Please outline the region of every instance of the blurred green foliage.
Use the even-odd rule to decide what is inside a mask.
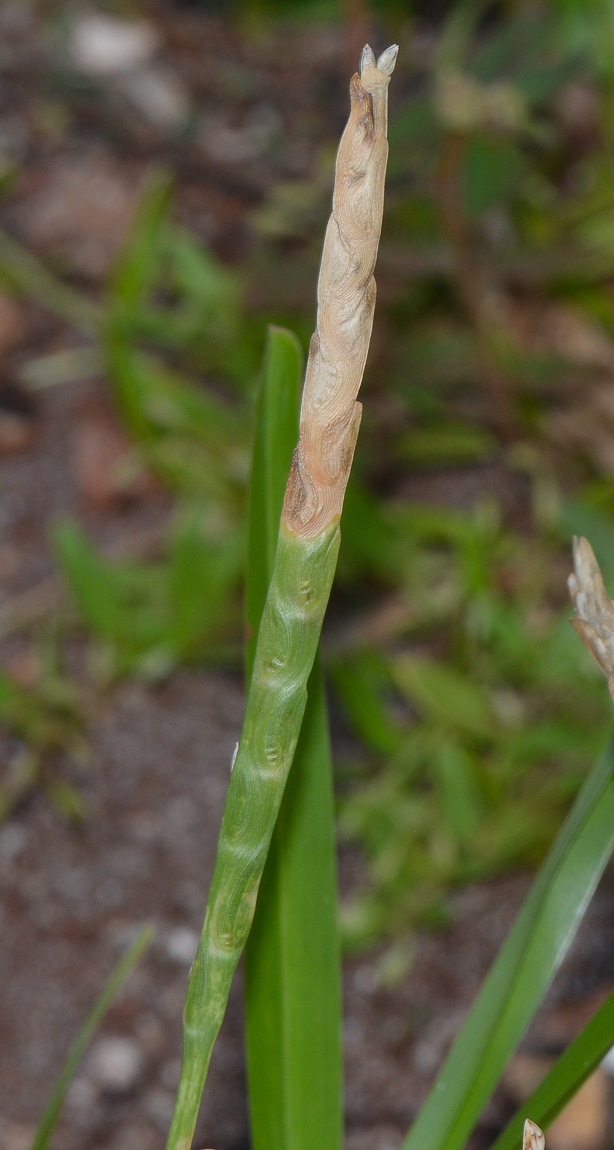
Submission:
[[[337,654],[332,663],[333,681],[358,735],[372,753],[350,768],[351,787],[341,806],[341,835],[364,841],[371,864],[368,885],[344,908],[347,941],[361,943],[387,932],[399,933],[412,921],[434,924],[447,921],[446,895],[451,886],[499,874],[513,866],[535,866],[544,856],[562,817],[607,729],[607,690],[604,682],[569,626],[569,610],[554,606],[562,593],[557,541],[538,534],[524,536],[503,526],[493,501],[464,514],[437,507],[398,505],[388,510],[391,528],[405,543],[394,612],[389,612],[388,633],[382,642],[382,619],[374,619],[380,642],[361,642]]]
[[[602,47],[612,39],[607,5],[549,4],[533,9],[455,4],[431,51],[414,68],[414,93],[391,115],[390,172],[379,277],[387,293],[375,355],[387,389],[372,386],[380,414],[376,448],[363,452],[363,482],[384,492],[403,489],[398,476],[445,469],[452,504],[459,464],[473,469],[478,489],[463,511],[380,498],[378,508],[389,535],[369,573],[388,586],[388,607],[378,603],[335,656],[332,675],[354,728],[371,755],[357,755],[341,804],[341,833],[364,843],[370,863],[365,885],[345,908],[346,937],[359,945],[389,932],[401,939],[410,922],[445,922],[449,888],[518,866],[534,866],[543,855],[609,723],[605,689],[569,631],[561,543],[572,530],[599,529],[611,572],[612,473],[597,449],[600,417],[591,398],[611,379],[613,319],[612,254],[611,134],[608,123],[612,77]],[[507,475],[490,473],[500,499],[478,472],[506,459]],[[518,496],[520,472],[533,495]]]
[[[446,19],[408,22],[393,4],[377,6],[378,20],[402,31],[402,49],[391,95],[389,184],[378,274],[380,299],[365,389],[365,419],[343,521],[343,545],[326,654],[331,681],[357,742],[341,766],[340,829],[364,845],[369,865],[363,887],[343,910],[347,939],[354,946],[394,936],[389,970],[401,970],[412,925],[445,922],[453,886],[538,862],[546,852],[608,725],[607,691],[569,626],[565,581],[570,533],[585,530],[614,574],[614,418],[608,406],[614,363],[614,182],[612,172],[613,28],[605,1],[554,0],[535,7],[477,2],[448,5]],[[65,284],[57,292],[31,257],[0,237],[0,271],[7,286],[32,293],[97,337],[115,402],[134,443],[135,459],[174,493],[177,503],[170,531],[156,561],[104,560],[76,524],[60,523],[55,532],[56,555],[93,641],[91,666],[103,682],[127,674],[155,680],[180,663],[236,659],[244,527],[255,384],[267,321],[289,323],[305,338],[313,321],[294,301],[292,285],[312,280],[330,200],[331,147],[324,142],[311,179],[277,183],[253,216],[259,244],[240,272],[222,265],[193,234],[173,222],[171,179],[154,172],[100,310],[81,306]],[[239,6],[243,17],[276,18],[277,5]],[[300,18],[318,19],[316,8],[305,5]]]
[[[249,468],[249,426],[244,381],[255,375],[258,350],[249,322],[240,309],[238,278],[219,263],[195,238],[170,222],[169,204],[172,182],[164,173],[152,173],[128,242],[111,278],[102,329],[102,344],[117,406],[134,441],[141,465],[152,470],[180,499],[164,552],[159,562],[112,562],[102,558],[75,523],[58,524],[54,537],[57,557],[84,619],[97,641],[92,665],[100,682],[131,673],[152,681],[166,675],[179,663],[232,657],[227,636],[231,604],[239,612],[238,588],[243,562],[242,540],[246,485]],[[215,373],[219,390],[201,385],[186,370]],[[173,360],[181,353],[183,371]]]
[[[54,534],[55,549],[60,566],[70,586],[83,618],[97,641],[90,666],[98,682],[109,682],[121,676],[132,675],[151,681],[160,680],[179,664],[221,657],[218,651],[228,621],[229,605],[242,556],[235,538],[215,540],[207,533],[199,510],[189,505],[179,511],[166,554],[158,563],[111,561],[103,559],[78,526],[68,520],[57,525]]]
[[[411,63],[401,63],[393,85],[387,203],[378,271],[380,293],[356,483],[346,509],[338,586],[349,615],[335,630],[331,660],[332,680],[363,748],[345,768],[341,833],[364,843],[370,863],[364,887],[344,910],[346,937],[357,945],[390,933],[402,940],[410,923],[446,921],[449,888],[518,866],[533,866],[542,857],[608,725],[608,702],[603,684],[570,633],[564,577],[569,561],[561,547],[574,529],[604,536],[608,569],[612,570],[611,521],[614,489],[607,445],[614,433],[604,409],[614,361],[611,139],[612,72],[605,46],[613,41],[607,4],[492,5],[477,2],[454,4],[433,39],[417,22]],[[312,185],[312,199],[291,184],[276,188],[256,219],[271,248],[306,235],[319,205],[321,229],[329,207],[323,180]],[[452,507],[412,505],[412,491],[440,491]],[[438,476],[438,487],[412,480]]]
[[[56,642],[48,641],[41,646],[38,673],[32,683],[22,684],[5,671],[0,671],[0,726],[20,742],[1,764],[3,768],[0,786],[0,823],[37,787],[42,787],[58,811],[69,820],[79,822],[86,811],[80,791],[65,778],[62,769],[67,755],[80,766],[87,764],[88,754],[84,714],[75,688],[59,663]]]

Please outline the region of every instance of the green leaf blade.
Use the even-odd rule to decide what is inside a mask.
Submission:
[[[338,1150],[342,1141],[342,1079],[340,958],[337,906],[332,771],[323,676],[317,659],[308,684],[308,699],[301,732],[261,882],[256,911],[245,952],[246,1028],[252,1143],[255,1150],[310,1150],[315,1145]],[[249,549],[246,610],[249,631],[247,661],[249,674],[271,571],[286,480],[298,434],[301,370],[300,348],[291,333],[272,328],[269,334],[259,405],[250,496]]]
[[[286,329],[270,326],[268,334],[257,412],[249,496],[247,577],[246,582],[246,617],[248,632],[246,648],[247,677],[250,677],[260,621],[268,589],[273,563],[283,499],[294,448],[297,444],[302,368],[302,351],[295,335]]]
[[[576,1039],[570,1045],[495,1142],[492,1150],[513,1150],[521,1141],[524,1121],[528,1116],[543,1129],[547,1129],[588,1078],[597,1068],[614,1043],[614,993],[612,993]]]
[[[160,234],[167,221],[173,179],[169,173],[161,169],[153,168],[148,174],[147,182],[132,225],[130,235],[115,266],[110,284],[110,310],[115,320],[117,313],[133,310],[143,303],[154,276],[159,256]]]
[[[56,554],[62,572],[79,607],[87,621],[98,634],[109,640],[116,638],[123,626],[122,614],[118,604],[117,587],[110,568],[103,562],[87,536],[75,522],[67,519],[56,522],[53,533],[53,541]]]
[[[501,950],[417,1120],[403,1144],[403,1150],[461,1150],[561,962],[569,946],[614,846],[614,745],[612,741],[586,781],[544,865],[507,940]]]
[[[268,1150],[273,1144],[283,1150],[309,1150],[315,1145],[336,1150],[343,1144],[340,955],[336,886],[333,797],[325,695],[322,672],[317,662],[309,682],[309,701],[262,880],[254,921],[246,949],[246,1020],[253,1150]]]

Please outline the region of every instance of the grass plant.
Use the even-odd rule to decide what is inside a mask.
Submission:
[[[187,1150],[191,1144],[212,1049],[224,1015],[232,978],[250,930],[261,878],[305,712],[307,690],[334,575],[340,540],[339,522],[360,419],[356,396],[361,383],[369,344],[375,300],[374,269],[381,226],[387,149],[387,88],[396,58],[396,47],[382,54],[377,62],[370,48],[364,49],[359,76],[352,78],[350,117],[339,147],[332,215],[327,230],[319,282],[317,328],[312,341],[302,397],[298,439],[286,487],[272,573],[258,631],[242,733],[233,765],[201,940],[189,979],[184,1016],[184,1040],[181,1076],[166,1150]]]
[[[301,410],[299,445],[294,454],[282,510],[279,537],[255,646],[244,726],[233,767],[203,932],[186,997],[182,1073],[167,1148],[187,1150],[191,1143],[212,1046],[223,1016],[232,976],[250,929],[258,890],[305,709],[306,691],[337,556],[339,515],[355,436],[355,395],[365,362],[363,349],[354,345],[356,372],[340,404],[332,387],[319,390],[318,372],[344,386],[343,372],[332,355],[326,356],[326,334],[343,359],[343,323],[325,324],[326,307],[335,308],[327,291],[330,270],[326,244],[319,290],[318,328],[312,346]],[[614,846],[614,745],[612,741],[589,776],[416,1121],[403,1147],[428,1145],[433,1150],[459,1150],[464,1145],[566,953]],[[299,1116],[295,1135],[290,1121],[284,1128],[285,1104],[266,1112],[278,1083],[267,1067],[255,1067],[254,1049],[264,1058],[270,1053],[290,1080],[296,1068],[293,1038],[300,1044],[301,1024],[290,1012],[278,1051],[250,1036],[253,1089],[263,1089],[266,1099],[251,1104],[257,1137],[277,1135],[284,1145],[301,1145],[310,1119]],[[267,531],[289,457],[287,429],[292,427],[291,398],[280,415],[281,434],[269,443],[274,460],[264,450],[267,421],[258,422],[252,507],[258,509],[264,535],[259,548],[250,549],[262,593],[269,538]],[[581,1038],[583,1060],[559,1061],[550,1079],[548,1120],[581,1083],[587,1062],[593,1063],[611,1020],[606,1012]],[[352,114],[338,155],[338,176],[343,176],[355,116],[375,64],[368,49],[364,50],[361,82],[354,78]],[[358,337],[370,334],[372,254],[367,275],[361,275],[363,313],[358,320]],[[293,952],[284,949],[267,973],[256,972],[274,990]],[[315,964],[311,969],[312,996],[327,998],[326,974]],[[579,586],[571,584],[582,621],[590,607],[577,560]],[[339,182],[327,238],[334,250],[340,219]],[[268,891],[261,909],[271,931],[279,905]],[[280,823],[281,856],[271,855],[271,867],[279,869],[292,852]],[[310,1060],[305,1056],[297,1074],[305,1094],[310,1090]],[[602,584],[598,604],[599,623],[614,618],[614,605],[605,606]],[[591,637],[609,674],[611,665],[603,654],[610,636]],[[338,292],[346,314],[352,316],[351,294]],[[250,1024],[267,1019],[262,998]],[[257,624],[258,596],[252,591],[251,617]],[[585,640],[593,623],[587,620],[578,625]],[[341,265],[346,275],[361,270],[349,261]],[[298,909],[300,889],[286,889]],[[529,1135],[543,1141],[539,1129],[528,1124]],[[459,705],[451,683],[449,706]],[[334,1146],[329,1133],[318,1143]],[[260,415],[266,407],[266,376]],[[339,453],[339,425],[342,444],[351,444]]]
[[[190,1150],[212,1048],[223,1017],[234,971],[255,921],[255,932],[247,956],[248,1051],[254,1146],[338,1148],[340,1125],[338,1061],[339,1008],[336,928],[328,918],[334,882],[331,845],[330,778],[323,691],[316,661],[320,630],[337,561],[340,515],[360,417],[356,397],[368,348],[374,304],[373,273],[381,220],[386,149],[386,92],[395,52],[384,52],[377,62],[368,47],[352,86],[352,110],[338,156],[336,186],[319,283],[317,329],[311,347],[300,414],[298,445],[291,460],[300,356],[290,332],[271,331],[257,422],[251,500],[247,614],[251,629],[247,656],[249,685],[244,727],[234,760],[203,931],[187,987],[182,1070],[167,1150]],[[611,738],[579,793],[403,1147],[407,1150],[462,1150],[567,951],[614,847],[614,742]],[[525,1114],[523,1150],[543,1150],[544,1138],[533,1118],[548,1126],[614,1041],[614,1012],[608,999],[500,1138],[499,1150],[518,1144]],[[577,612],[575,627],[611,683],[614,679],[614,605],[607,595],[592,550],[584,539],[575,545],[575,574],[570,585]],[[421,678],[406,661],[401,671],[427,695],[458,724],[467,712],[475,735],[488,726],[488,711],[458,678],[430,666]],[[448,31],[447,52],[465,36],[477,5],[466,5]],[[329,1080],[325,1107],[314,1097],[318,1054]],[[468,790],[449,769],[450,794],[468,811]],[[50,1108],[37,1150],[41,1150],[66,1085],[65,1076]],[[306,1014],[310,1004],[331,1016],[307,1034]],[[324,846],[322,867],[308,869],[319,843]],[[310,906],[305,888],[312,882],[323,897]],[[378,680],[372,663],[364,681]],[[373,726],[384,713],[371,707]],[[388,727],[379,723],[382,747]],[[301,952],[306,930],[310,950]]]
[[[321,658],[317,656],[307,684],[307,700],[300,734],[269,849],[245,953],[245,1017],[251,1136],[255,1150],[267,1150],[271,1146],[306,1150],[319,1142],[331,1148],[343,1145],[340,954],[337,900],[332,764]],[[271,576],[284,494],[299,429],[302,353],[296,337],[286,329],[270,328],[258,405],[250,489],[249,540],[246,588],[247,643],[246,648],[247,677],[249,682],[263,609]]]
[[[318,292],[318,324],[311,351],[301,409],[299,444],[294,454],[282,510],[278,541],[254,650],[244,726],[233,767],[203,931],[186,996],[183,1063],[167,1150],[189,1150],[212,1046],[221,1023],[233,973],[250,929],[258,890],[305,710],[306,690],[337,557],[340,512],[356,431],[355,396],[364,365],[373,302],[370,287],[375,250],[367,264],[366,276],[347,256],[355,247],[347,242],[337,251],[343,178],[336,187]],[[614,846],[614,742],[610,745],[589,776],[403,1147],[461,1150],[564,957]],[[270,382],[265,376],[256,444],[252,509],[257,509],[264,533],[259,548],[254,545],[255,526],[252,518],[250,560],[255,563],[261,593],[252,590],[249,609],[256,624],[263,595],[270,536],[267,530],[289,458],[288,439],[292,426],[292,398],[279,413],[280,436],[269,441],[270,457],[266,459],[265,437],[274,424],[263,419]],[[278,1082],[267,1066],[257,1068],[254,1052],[267,1056],[291,1077],[296,1068],[293,1038],[300,1043],[301,1024],[290,1012],[282,1021],[283,1041],[277,1040],[278,1050],[250,1035],[251,1088],[264,1090],[265,1101],[254,1099],[251,1109],[258,1139],[275,1134],[285,1146],[304,1142],[310,1119],[299,1116],[295,1135],[282,1105],[266,1114]],[[587,1065],[603,1047],[605,1030],[611,1021],[607,1013],[583,1033],[583,1067],[571,1057],[557,1064],[550,1079],[549,1119],[580,1084]],[[363,95],[374,73],[387,69],[389,53],[380,58],[378,69],[369,49],[364,49],[361,80],[353,79],[351,120],[340,147],[337,175],[343,177],[353,131],[365,128],[357,113],[364,100],[367,125],[373,115]],[[343,303],[341,317],[358,313],[353,361],[359,368],[344,381],[343,322],[325,324],[328,306],[334,316],[336,301]],[[255,973],[274,990],[293,952],[284,948],[267,974]],[[265,930],[273,931],[280,905],[268,891],[261,908]],[[350,292],[335,292],[349,268],[363,288],[356,309]],[[293,851],[288,839],[284,841],[282,820],[279,843],[281,858],[274,851],[270,865],[279,871]],[[326,976],[317,964],[311,968],[312,994],[327,997]],[[583,620],[587,598],[577,561],[579,587],[571,585]],[[297,1076],[306,1094],[310,1088],[310,1060],[305,1056]],[[609,637],[591,637],[609,674],[610,665],[603,653]],[[610,611],[600,587],[599,620],[611,624]],[[524,1134],[543,1146],[541,1131],[527,1122]],[[250,1024],[267,1021],[262,998]],[[321,387],[320,375],[343,389],[340,403],[333,386]],[[339,269],[328,263],[331,249],[343,257]],[[301,889],[286,888],[298,910]],[[337,1145],[329,1134],[317,1140],[323,1146]],[[340,358],[327,353],[327,335]],[[591,622],[578,624],[586,640]],[[450,706],[459,705],[451,683]],[[378,121],[377,87],[374,104],[376,130]],[[353,161],[353,192],[359,166]],[[381,206],[380,184],[373,198]]]
[[[607,426],[590,399],[612,357],[610,139],[605,121],[612,79],[601,49],[609,34],[603,4],[571,20],[554,4],[529,13],[461,3],[433,31],[438,46],[430,56],[403,65],[411,74],[391,119],[392,158],[380,263],[385,286],[368,380],[369,416],[347,496],[335,595],[336,632],[324,655],[330,679],[362,746],[342,765],[341,827],[369,856],[369,880],[344,909],[345,944],[362,947],[382,938],[408,940],[414,926],[443,924],[450,916],[449,892],[457,885],[542,861],[595,755],[607,726],[607,695],[566,632],[561,545],[574,530],[561,491],[576,490],[574,515],[598,512],[611,536],[612,497]],[[27,294],[68,320],[92,345],[35,359],[21,376],[38,387],[103,370],[132,442],[126,466],[150,468],[178,500],[177,513],[157,560],[109,561],[74,524],[58,526],[55,555],[91,642],[90,668],[105,684],[125,674],[155,681],[181,663],[237,663],[240,657],[239,601],[249,459],[252,389],[266,321],[289,323],[304,335],[308,321],[279,285],[307,273],[329,200],[325,155],[308,180],[276,184],[256,218],[262,239],[246,269],[229,269],[172,216],[172,178],[152,171],[132,229],[100,302],[93,304],[9,237],[0,235],[0,270],[6,291]],[[446,489],[466,482],[465,470],[504,466],[509,488],[526,482],[533,490],[530,522],[496,493],[465,512],[412,504],[402,491],[414,473],[451,469]],[[472,703],[473,726],[445,706],[452,682]],[[567,114],[575,105],[582,114],[574,127]],[[251,276],[249,309],[243,291]],[[417,644],[429,658],[414,658]]]
[[[571,510],[600,514],[610,535],[613,502],[606,423],[590,399],[612,357],[610,141],[604,112],[612,85],[601,45],[607,42],[607,15],[601,3],[570,20],[556,4],[536,12],[489,11],[488,5],[459,3],[433,32],[437,49],[412,64],[389,128],[394,143],[380,264],[385,284],[368,387],[369,416],[343,513],[343,540],[335,592],[335,640],[323,652],[334,688],[362,747],[350,762],[341,763],[343,835],[362,843],[369,860],[369,880],[344,909],[344,942],[363,947],[381,938],[407,940],[416,925],[435,926],[449,919],[449,893],[457,885],[521,866],[535,868],[544,857],[606,731],[608,698],[564,624],[561,545],[571,532],[588,530],[570,514],[560,491],[574,488],[580,497]],[[31,361],[20,377],[36,388],[104,371],[132,442],[126,469],[150,468],[178,500],[177,514],[156,559],[113,562],[101,555],[76,525],[59,525],[56,558],[90,638],[90,669],[105,684],[124,675],[156,680],[180,663],[237,663],[240,657],[239,609],[253,380],[267,320],[288,323],[305,334],[308,320],[276,285],[312,272],[311,259],[330,196],[324,152],[309,180],[275,183],[255,219],[262,240],[241,272],[224,266],[172,214],[172,178],[162,170],[151,173],[134,224],[100,302],[93,304],[7,235],[0,235],[0,277],[6,290],[28,295],[70,322],[92,344]],[[521,524],[496,492],[466,512],[414,505],[402,493],[414,472],[450,470],[449,486],[505,459],[509,486],[532,485],[532,517]],[[474,723],[450,715],[445,702],[453,681],[465,694]],[[423,647],[429,658],[415,659],[413,647]],[[243,289],[251,277],[249,309]]]
[[[603,744],[609,727],[605,684],[568,627],[569,608],[561,603],[564,580],[552,578],[561,546],[555,529],[527,534],[503,525],[494,504],[483,503],[470,512],[437,507],[397,505],[389,509],[392,536],[405,539],[404,589],[395,602],[387,634],[370,637],[366,627],[339,641],[329,660],[337,694],[363,747],[344,764],[340,827],[344,839],[360,839],[372,864],[363,887],[353,892],[343,911],[346,942],[355,947],[384,936],[401,938],[409,923],[438,924],[448,920],[447,895],[451,887],[543,861],[573,797]]]

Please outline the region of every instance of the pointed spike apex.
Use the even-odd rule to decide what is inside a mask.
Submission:
[[[544,1150],[545,1146],[545,1138],[543,1133],[539,1127],[531,1120],[527,1119],[524,1124],[523,1137],[523,1150]]]
[[[573,547],[574,561],[582,563],[587,563],[594,567],[596,561],[593,550],[589,542],[584,537],[573,536]]]
[[[398,45],[394,44],[382,52],[377,60],[376,68],[390,77],[394,70],[399,49]]]
[[[366,44],[362,51],[360,62],[360,73],[363,73],[365,66],[369,66],[376,67],[375,55],[369,44]]]

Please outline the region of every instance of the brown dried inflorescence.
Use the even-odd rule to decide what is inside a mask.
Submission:
[[[541,1129],[531,1120],[527,1119],[524,1124],[523,1135],[523,1150],[544,1150],[545,1146],[545,1138]]]
[[[586,539],[574,537],[573,548],[575,573],[569,575],[568,586],[578,617],[571,620],[573,626],[607,677],[609,690],[614,702],[614,604],[606,592],[600,569],[591,546]]]
[[[376,293],[374,273],[382,221],[387,151],[387,89],[397,56],[396,44],[381,54],[377,61],[369,45],[362,52],[360,75],[355,74],[350,85],[351,107],[349,119],[341,140],[337,157],[332,213],[327,227],[318,284],[316,331],[312,337],[302,400],[299,443],[295,452],[284,504],[283,522],[290,531],[303,538],[315,538],[340,514],[360,421],[361,405],[355,401],[363,375],[371,334]]]

